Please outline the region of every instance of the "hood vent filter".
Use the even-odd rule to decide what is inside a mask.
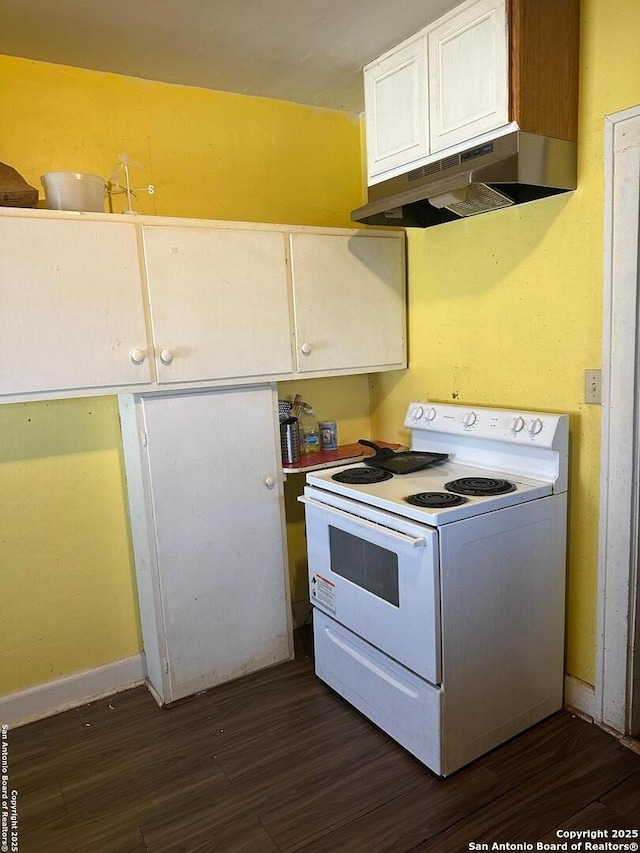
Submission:
[[[472,183],[464,187],[429,197],[429,202],[438,209],[445,208],[461,217],[466,217],[511,206],[515,201],[497,190],[482,183]]]

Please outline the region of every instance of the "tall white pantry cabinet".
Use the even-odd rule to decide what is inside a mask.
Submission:
[[[121,395],[120,409],[145,656],[149,681],[159,701],[166,704],[289,658],[293,656],[284,524],[283,490],[280,466],[276,395],[274,386],[262,385],[151,396]]]

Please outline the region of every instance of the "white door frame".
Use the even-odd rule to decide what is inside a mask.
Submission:
[[[596,679],[594,718],[622,734],[629,733],[631,725],[632,670],[638,563],[638,510],[640,439],[638,404],[640,393],[638,342],[640,331],[638,308],[640,173],[640,110],[639,106],[605,117],[605,177],[602,434]]]

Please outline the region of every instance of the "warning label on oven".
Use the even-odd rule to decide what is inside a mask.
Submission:
[[[312,597],[316,602],[324,607],[334,614],[336,610],[335,603],[335,584],[318,574],[314,574],[311,583],[311,593]]]

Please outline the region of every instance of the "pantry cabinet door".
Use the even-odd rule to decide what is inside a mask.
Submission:
[[[431,153],[468,141],[479,135],[508,123],[508,36],[505,0],[472,0],[455,9],[440,20],[428,33],[429,75],[428,91]]]
[[[404,273],[404,240],[402,235],[374,236],[363,233],[346,235],[295,234],[291,236],[292,270],[297,358],[297,369],[302,373],[321,371],[345,372],[406,366],[405,278]]]
[[[0,395],[9,395],[143,385],[151,382],[147,348],[142,287],[134,224],[85,220],[55,220],[4,217],[0,218],[0,383]]]
[[[426,37],[422,35],[389,52],[364,69],[367,158],[369,183],[375,183],[375,178],[394,168],[405,166],[429,153],[428,114],[427,107],[427,68]]]
[[[168,703],[291,657],[288,592],[283,523],[283,501],[274,395],[269,387],[252,387],[231,390],[164,396],[143,400],[152,524],[160,597],[165,665],[169,685],[162,698]]]
[[[168,383],[273,375],[291,372],[292,366],[285,242],[282,232],[230,230],[168,226],[144,226],[143,233],[158,381]]]

